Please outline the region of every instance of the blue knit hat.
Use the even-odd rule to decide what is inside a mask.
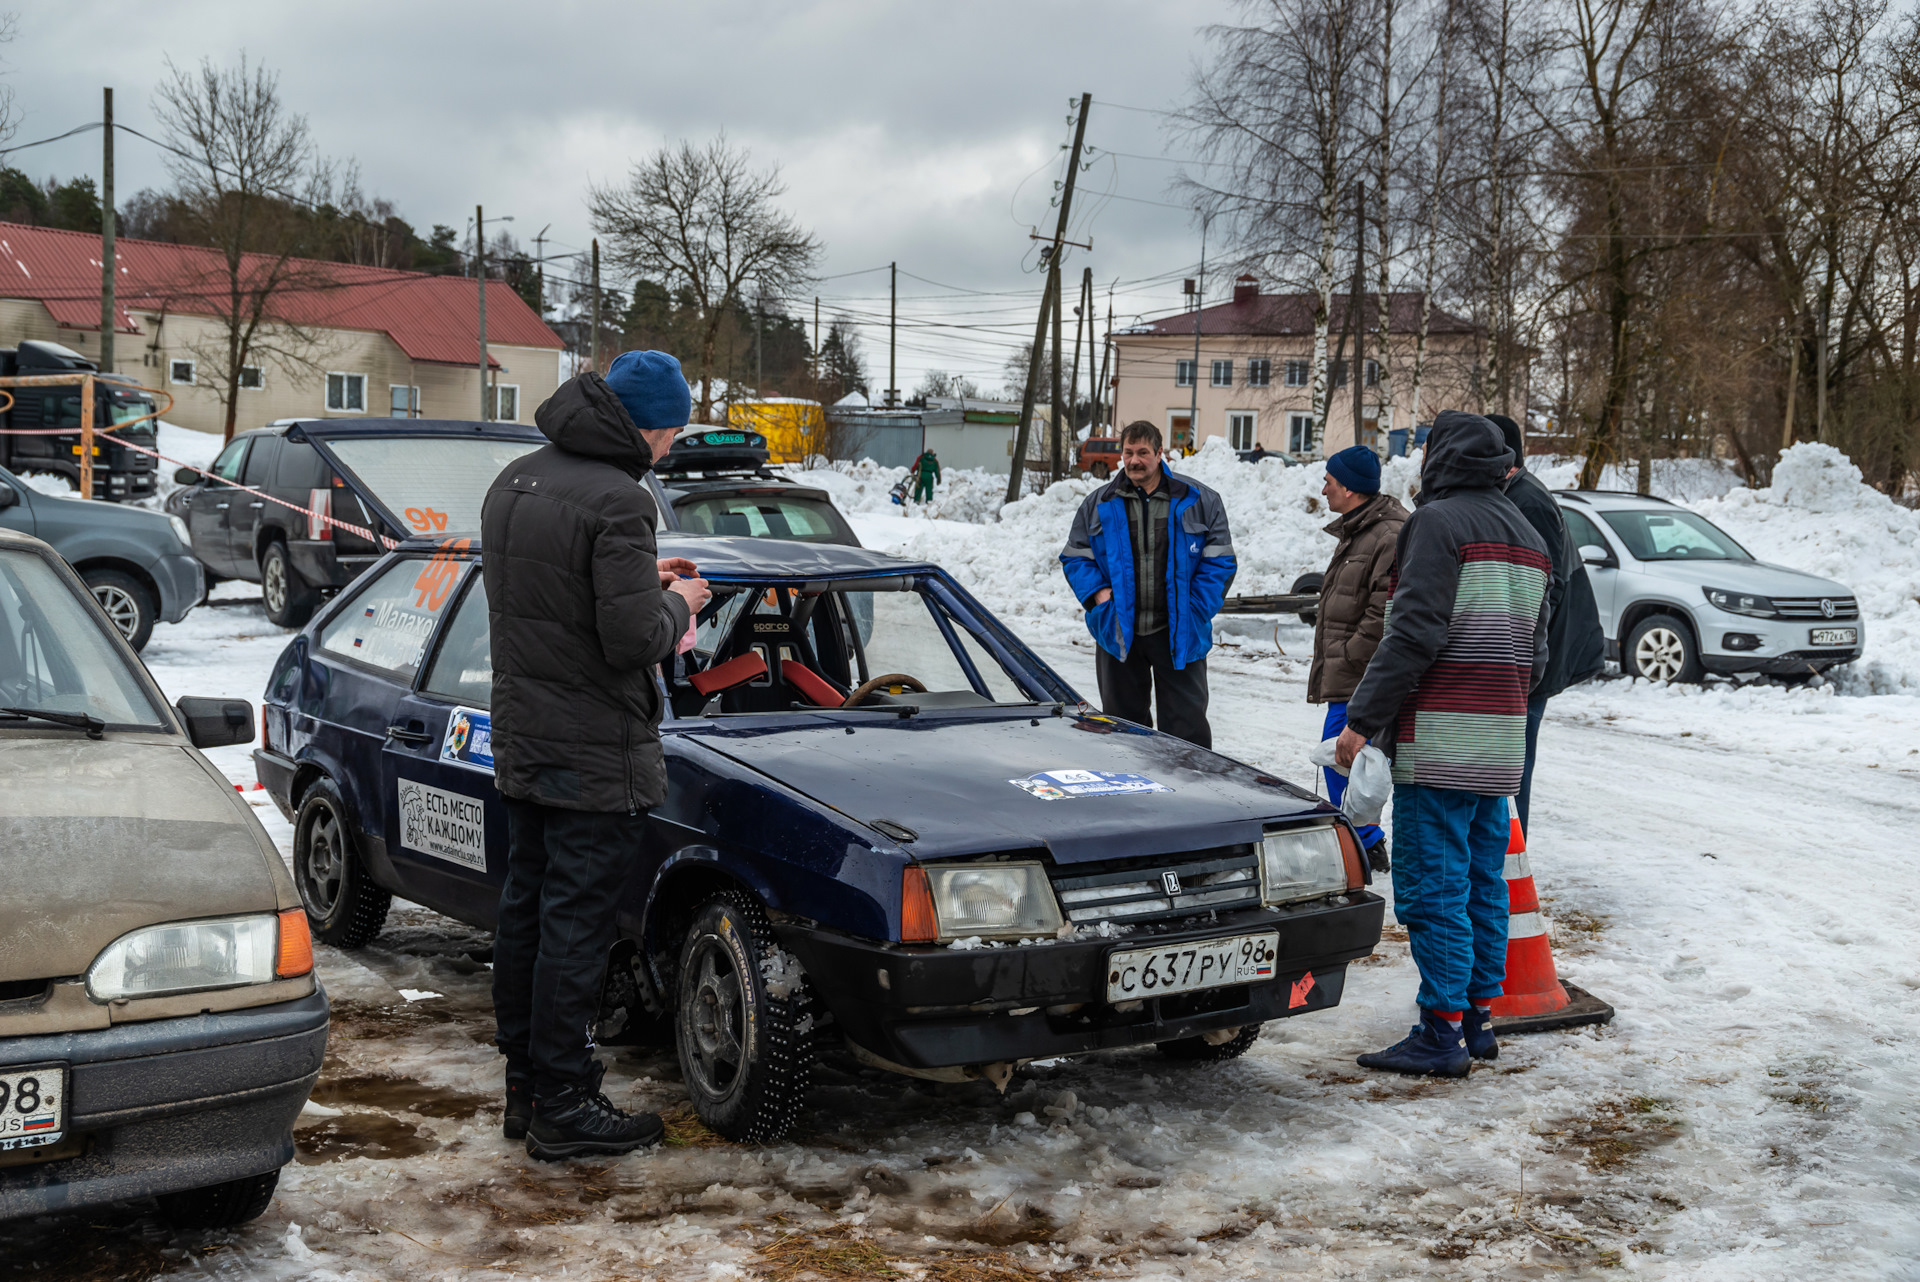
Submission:
[[[1350,491],[1359,494],[1377,494],[1380,490],[1381,467],[1378,457],[1370,447],[1356,445],[1338,452],[1326,460],[1326,471]]]
[[[638,428],[644,431],[683,427],[689,423],[691,412],[690,388],[675,357],[660,351],[635,350],[623,353],[614,359],[604,379],[621,402]]]

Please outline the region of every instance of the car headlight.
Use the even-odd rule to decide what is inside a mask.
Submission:
[[[184,547],[190,551],[192,547],[192,541],[189,528],[185,521],[176,515],[168,514],[167,519],[174,533]]]
[[[100,1001],[149,997],[270,982],[303,974],[313,969],[311,939],[303,910],[171,923],[137,929],[112,942],[96,959],[86,974],[89,995]]]
[[[1340,825],[1325,824],[1311,827],[1286,829],[1265,833],[1262,843],[1263,902],[1272,905],[1313,898],[1346,890],[1350,887],[1349,859]]]
[[[1057,933],[1063,919],[1044,868],[1038,863],[995,863],[967,865],[928,865],[924,868],[940,938],[1043,936]]]
[[[1731,613],[1766,618],[1777,617],[1777,608],[1771,598],[1760,595],[1706,587],[1702,590],[1710,604],[1719,609]]]

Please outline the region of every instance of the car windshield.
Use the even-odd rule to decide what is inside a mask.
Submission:
[[[682,530],[691,533],[767,537],[815,543],[842,543],[848,541],[841,531],[830,504],[814,497],[760,493],[696,497],[682,501],[675,506]]]
[[[477,533],[485,493],[503,467],[539,447],[538,441],[484,436],[329,437],[325,444],[356,479],[415,534]]]
[[[0,550],[0,707],[93,716],[111,728],[157,730],[168,728],[164,716],[125,659],[112,644],[88,604],[44,560],[29,551]],[[5,727],[20,724],[10,719],[0,721]]]
[[[1626,545],[1631,556],[1641,561],[1684,560],[1717,560],[1750,561],[1752,556],[1730,537],[1706,520],[1690,512],[1675,509],[1654,511],[1604,511],[1599,514]]]

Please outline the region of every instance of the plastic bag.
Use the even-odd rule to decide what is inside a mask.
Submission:
[[[1309,754],[1313,765],[1331,768],[1346,775],[1349,781],[1340,806],[1341,812],[1357,825],[1377,823],[1393,790],[1392,764],[1383,752],[1369,743],[1362,747],[1348,770],[1341,771],[1336,762],[1337,739],[1322,740]]]

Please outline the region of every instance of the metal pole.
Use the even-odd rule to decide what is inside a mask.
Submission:
[[[1190,443],[1197,447],[1200,438],[1197,414],[1198,375],[1200,360],[1201,328],[1201,312],[1203,308],[1206,237],[1211,213],[1203,213],[1203,222],[1199,271],[1195,283],[1194,349],[1188,430]]]
[[[896,346],[897,328],[897,262],[892,262],[890,266],[889,366],[888,388],[886,394],[886,404],[891,409],[897,402]]]
[[[594,372],[599,373],[599,350],[601,307],[601,281],[600,248],[596,237],[592,242],[591,301],[592,312],[590,334],[590,367]]]
[[[764,399],[764,371],[763,348],[764,316],[764,298],[756,299],[756,329],[755,340],[756,371],[755,398]]]
[[[1107,320],[1106,336],[1102,344],[1099,390],[1096,396],[1094,422],[1106,425],[1113,416],[1113,409],[1109,397],[1111,393],[1109,379],[1113,349],[1112,344],[1113,316],[1112,289],[1110,285],[1109,310]]]
[[[1355,211],[1356,221],[1355,264],[1349,302],[1350,324],[1353,335],[1350,375],[1353,392],[1353,445],[1365,445],[1363,423],[1365,374],[1363,350],[1364,328],[1361,315],[1364,300],[1365,184],[1358,181],[1355,185],[1356,202]]]
[[[1048,307],[1055,302],[1050,287],[1044,294],[1031,348],[1021,413],[1016,428],[1014,449],[1005,501],[1011,503],[1019,497],[1041,362],[1048,318]],[[1060,211],[1049,257],[1050,262],[1058,257],[1067,228],[1091,99],[1090,93],[1082,93],[1073,145],[1063,187]],[[1049,282],[1055,279],[1050,271]]]
[[[93,457],[95,445],[94,420],[95,388],[94,378],[90,374],[81,379],[80,431],[81,435],[80,486],[81,498],[90,499],[94,498],[93,468]]]
[[[480,415],[481,421],[490,421],[492,417],[489,404],[488,371],[489,360],[486,330],[486,269],[484,251],[484,222],[482,206],[476,204],[476,246],[475,263],[478,282],[478,316]]]
[[[115,368],[116,308],[116,225],[114,207],[114,141],[113,90],[109,87],[104,89],[103,165],[101,191],[102,213],[102,277],[99,367],[102,372],[113,373]]]
[[[1062,397],[1062,325],[1063,315],[1062,282],[1057,254],[1050,266],[1050,287],[1054,300],[1051,330],[1050,411],[1050,480],[1060,480],[1064,474],[1064,463],[1062,453],[1065,412]]]
[[[820,316],[819,296],[814,296],[814,306],[812,356],[813,378],[817,384],[821,377],[819,358],[820,354],[819,323]]]

